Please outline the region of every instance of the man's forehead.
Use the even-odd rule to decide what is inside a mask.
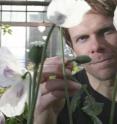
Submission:
[[[111,17],[102,15],[98,13],[93,13],[91,12],[93,11],[89,12],[86,14],[84,16],[80,24],[71,28],[69,28],[70,35],[71,33],[73,37],[74,36],[79,33],[87,33],[87,32],[89,33],[91,31],[95,32],[101,29],[106,27],[113,26],[113,18]]]
[[[113,17],[109,16],[105,16],[99,13],[95,13],[97,12],[90,10],[92,11],[88,11],[83,17],[81,23],[77,25],[76,27],[79,26],[77,27],[82,26],[89,26],[87,27],[94,25],[98,26],[95,24],[97,23],[101,26],[110,24],[111,23],[112,25],[113,21]],[[75,27],[75,26],[73,27],[74,29]]]

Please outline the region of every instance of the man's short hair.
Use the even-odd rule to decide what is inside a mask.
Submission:
[[[113,16],[114,15],[114,11],[116,6],[117,0],[86,0],[84,1],[88,2],[91,7],[101,14],[107,16]]]

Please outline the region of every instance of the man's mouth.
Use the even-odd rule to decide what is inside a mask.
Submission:
[[[105,59],[94,61],[92,61],[88,64],[93,64],[104,63],[109,62],[113,59],[111,58],[103,58]]]

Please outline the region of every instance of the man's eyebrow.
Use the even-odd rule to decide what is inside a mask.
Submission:
[[[95,31],[95,33],[102,33],[108,30],[109,29],[116,30],[113,24],[109,24],[111,25],[104,25]],[[74,40],[77,40],[78,38],[83,37],[90,36],[86,33],[81,32],[83,33],[79,34],[77,34],[71,38]]]
[[[78,40],[76,39],[83,37],[87,37],[89,35],[87,34],[83,33],[85,34],[81,33],[83,34],[78,34],[71,38],[74,40]]]
[[[116,30],[113,24],[109,25],[106,25],[100,28],[95,32],[97,33],[102,33],[108,30],[109,29]]]

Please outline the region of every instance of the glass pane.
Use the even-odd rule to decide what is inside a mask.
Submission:
[[[27,60],[26,64],[28,67],[29,69],[30,67],[30,63],[31,65],[29,58],[28,59],[28,54],[30,47],[31,42],[40,41],[44,41],[42,38],[43,33],[39,32],[38,27],[27,27],[27,43],[26,56],[26,60]]]
[[[28,12],[27,15],[27,21],[30,22],[48,22],[47,18],[46,13],[40,12]]]
[[[44,32],[40,32],[38,29],[38,27],[29,27],[27,28],[28,30],[27,40],[28,38],[27,42],[28,41],[27,45],[27,49],[31,48],[30,47],[30,43],[36,41],[41,41],[45,42],[45,41],[50,30],[50,27],[46,27],[46,30]],[[61,54],[60,50],[61,52],[60,48],[61,50],[60,46],[60,42],[61,44],[60,39],[60,33],[57,31],[59,31],[58,28],[55,28],[50,39],[47,52],[49,57],[52,56],[60,55]]]
[[[44,18],[45,22],[49,22],[48,18],[47,17],[47,13],[45,11],[44,16]]]
[[[11,20],[10,17],[11,13],[9,12],[2,12],[2,15],[5,15],[3,16],[2,17],[2,21],[10,21]]]
[[[25,28],[26,27],[12,27],[12,35],[8,34],[3,35],[2,33],[1,40],[1,46],[3,46],[8,47],[10,51],[14,54],[21,64],[21,67],[24,67],[25,65],[25,42],[26,38],[25,31],[26,33]]]
[[[28,22],[37,22],[41,21],[42,23],[43,19],[43,14],[42,13],[34,12],[28,12],[27,14],[27,18]]]
[[[7,5],[3,5],[2,8],[4,10],[10,10],[14,11],[12,10],[21,11],[25,11],[26,7],[27,6],[13,6]]]
[[[25,11],[26,10],[26,6],[12,6],[12,10],[21,11]]]
[[[19,21],[24,22],[25,20],[26,14],[23,12],[3,12],[2,15],[2,20],[5,21],[14,21],[21,22]]]
[[[32,42],[40,40],[40,36],[41,34],[39,32],[37,27],[30,27],[26,28],[28,29],[28,38],[27,38],[30,45],[30,42]]]
[[[43,11],[47,10],[47,7],[41,6],[27,6],[27,11]]]
[[[11,6],[3,5],[2,8],[4,10],[11,10]]]

